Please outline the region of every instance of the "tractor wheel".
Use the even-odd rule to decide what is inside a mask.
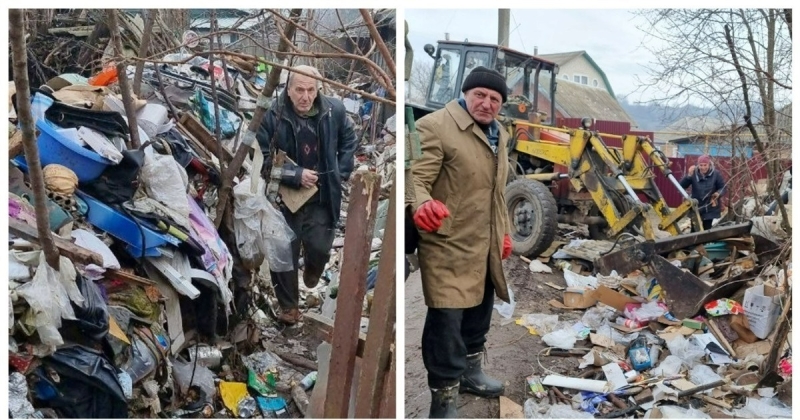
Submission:
[[[535,257],[548,249],[555,237],[558,224],[557,219],[557,207],[555,199],[548,187],[538,181],[525,178],[519,178],[506,186],[505,194],[511,228],[511,236],[514,254]]]

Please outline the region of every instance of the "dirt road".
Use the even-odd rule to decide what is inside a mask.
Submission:
[[[505,383],[505,396],[522,406],[527,398],[525,378],[533,373],[543,375],[545,371],[537,364],[537,355],[542,348],[546,347],[539,336],[530,335],[524,327],[516,325],[513,321],[525,314],[532,313],[559,314],[560,320],[570,319],[579,320],[583,311],[564,312],[552,308],[547,302],[553,299],[561,299],[561,292],[543,284],[548,281],[565,287],[562,273],[556,269],[554,274],[535,274],[529,271],[527,265],[517,257],[513,257],[504,263],[506,275],[518,302],[512,320],[503,319],[495,309],[487,343],[488,361],[483,363],[486,373]],[[406,314],[405,318],[406,342],[405,410],[407,418],[428,417],[430,394],[427,384],[427,374],[421,358],[421,337],[427,308],[424,303],[420,275],[418,270],[410,276],[405,285]],[[459,405],[459,418],[499,418],[499,399],[483,399],[467,394],[461,394]],[[559,374],[577,370],[579,358],[541,357],[541,364]]]

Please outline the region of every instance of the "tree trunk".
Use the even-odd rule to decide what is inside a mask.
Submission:
[[[130,134],[130,148],[137,149],[141,146],[139,135],[135,108],[127,75],[126,68],[126,63],[123,54],[123,49],[120,31],[117,18],[117,11],[113,9],[108,10],[109,25],[116,53],[119,58],[116,68],[117,68],[118,79],[124,106],[128,122]]]
[[[281,69],[274,65],[259,98],[259,104],[249,125],[245,137],[244,145],[240,145],[226,172],[222,176],[222,184],[219,193],[217,212],[214,226],[218,227],[221,223],[228,204],[228,200],[232,187],[233,178],[237,175],[247,155],[251,149],[252,142],[256,141],[255,136],[269,105],[264,99],[270,98],[279,84]],[[284,27],[284,36],[281,41],[278,48],[279,53],[276,61],[282,61],[285,57],[284,53],[290,50],[290,46],[288,40],[293,38],[296,30],[296,23],[302,13],[302,9],[291,9],[290,18],[294,22]]]
[[[19,9],[11,9],[9,13],[10,37],[14,70],[14,79],[16,91],[17,114],[22,130],[24,151],[28,167],[31,184],[34,194],[34,202],[38,235],[48,264],[55,270],[59,270],[59,254],[56,248],[49,226],[50,226],[43,175],[34,129],[34,123],[30,105],[31,101],[27,69],[27,50],[23,30],[23,11]]]
[[[141,43],[139,51],[139,58],[144,58],[148,57],[148,51],[151,41],[152,34],[158,11],[155,9],[149,9],[145,11],[146,16]],[[144,61],[139,61],[137,64],[133,84],[133,91],[135,95],[139,96],[141,92],[141,87],[144,65]]]

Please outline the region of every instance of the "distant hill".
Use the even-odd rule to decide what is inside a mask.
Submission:
[[[624,110],[634,119],[638,125],[638,130],[647,131],[660,131],[667,127],[682,117],[689,116],[705,116],[715,113],[710,109],[702,108],[690,105],[683,107],[666,107],[655,104],[642,104],[630,103],[625,97],[619,96],[617,98]]]

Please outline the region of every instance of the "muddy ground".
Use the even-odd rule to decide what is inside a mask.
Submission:
[[[511,285],[517,302],[512,320],[506,320],[494,310],[487,343],[488,361],[483,363],[486,373],[505,383],[505,396],[522,406],[528,397],[525,378],[532,374],[545,375],[544,370],[538,365],[537,354],[546,346],[539,336],[529,334],[526,328],[517,325],[512,321],[528,313],[558,314],[560,320],[579,320],[584,311],[564,311],[551,307],[547,302],[553,299],[561,300],[563,293],[542,283],[549,282],[566,287],[562,272],[555,268],[553,274],[533,274],[519,257],[513,256],[504,264],[507,279]],[[406,314],[405,359],[405,409],[407,418],[428,417],[430,394],[427,384],[427,374],[421,358],[421,338],[426,312],[422,291],[420,274],[417,270],[406,280],[405,289]],[[458,412],[461,418],[499,418],[499,400],[478,398],[469,394],[461,394]],[[574,374],[577,370],[580,358],[548,357],[542,355],[540,359],[543,366],[561,374]]]

